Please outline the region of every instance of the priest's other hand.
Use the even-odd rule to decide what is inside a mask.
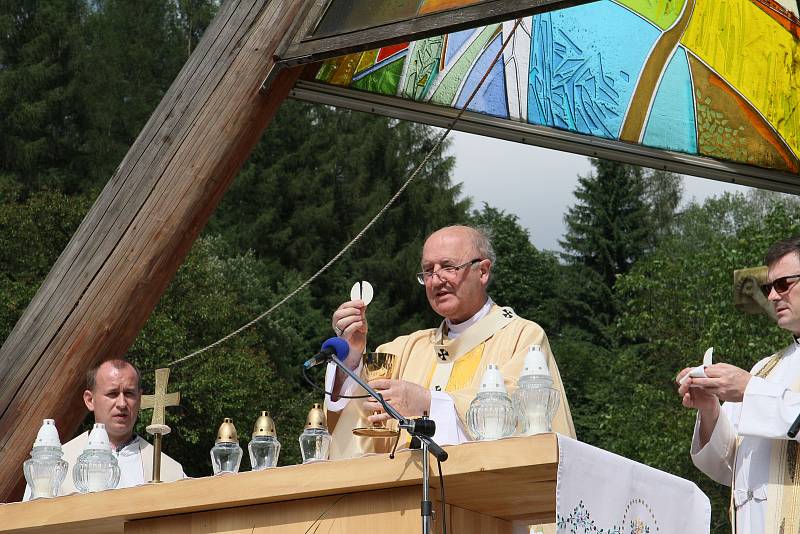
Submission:
[[[682,403],[685,407],[707,412],[713,414],[719,410],[719,399],[712,393],[696,385],[695,381],[697,378],[692,377],[688,378],[684,384],[680,384],[680,380],[694,368],[688,367],[681,371],[676,378],[676,382],[679,384],[678,393],[682,398]]]
[[[357,300],[347,301],[339,306],[332,316],[332,326],[334,331],[338,336],[347,341],[350,347],[350,353],[345,361],[349,367],[353,369],[358,366],[361,356],[365,349],[368,327],[366,316],[366,307],[363,301],[359,299]]]
[[[369,382],[370,386],[377,390],[392,407],[405,417],[418,417],[430,411],[431,399],[430,390],[412,382],[402,380],[378,379]],[[383,408],[375,399],[364,401],[363,409],[368,413],[380,411],[380,413],[368,416],[369,422],[376,422],[388,420],[390,416],[383,412]]]
[[[742,402],[745,390],[752,376],[749,372],[735,366],[724,363],[718,363],[705,368],[705,373],[708,378],[692,378],[691,381],[694,385],[715,396],[721,401],[732,402]]]

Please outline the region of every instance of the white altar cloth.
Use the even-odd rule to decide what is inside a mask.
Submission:
[[[711,509],[708,497],[692,482],[558,434],[559,458],[556,493],[556,533],[561,534],[646,534],[705,534],[710,532]]]

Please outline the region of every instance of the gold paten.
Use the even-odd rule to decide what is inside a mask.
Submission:
[[[238,443],[238,435],[235,427],[231,418],[224,418],[223,422],[220,426],[218,430],[216,442],[220,443]]]
[[[367,352],[362,357],[364,365],[364,371],[368,382],[373,380],[382,379],[390,379],[393,377],[394,367],[397,361],[397,356],[393,354],[373,352]],[[390,438],[398,436],[399,432],[397,429],[391,428],[384,422],[372,423],[371,426],[353,429],[353,434],[362,437],[385,438]],[[390,425],[394,425],[395,421],[390,421]],[[374,412],[375,415],[381,412]]]
[[[309,412],[307,417],[307,421],[305,427],[307,429],[314,428],[318,428],[327,430],[326,417],[323,408],[321,404],[315,403]]]
[[[257,419],[254,425],[252,436],[254,438],[258,436],[267,436],[276,437],[276,428],[273,420],[267,411],[261,411],[261,415]]]

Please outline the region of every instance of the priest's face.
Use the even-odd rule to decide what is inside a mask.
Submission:
[[[84,391],[84,400],[88,409],[94,412],[95,423],[104,423],[110,439],[114,446],[118,446],[128,441],[132,436],[134,425],[137,419],[141,398],[140,386],[137,371],[129,364],[125,364],[118,368],[111,362],[105,362],[99,368],[96,374],[94,388]]]
[[[486,288],[489,281],[490,260],[481,258],[474,245],[474,230],[467,227],[449,227],[438,231],[431,235],[425,243],[422,256],[422,271],[435,274],[425,277],[425,289],[428,300],[435,312],[456,324],[471,318],[483,306],[488,298]],[[459,269],[447,269],[459,266]],[[481,260],[470,264],[475,259]]]
[[[778,326],[790,331],[796,336],[800,335],[800,255],[796,253],[788,253],[768,268],[768,280],[774,284],[768,295],[768,299],[774,304],[777,317]]]

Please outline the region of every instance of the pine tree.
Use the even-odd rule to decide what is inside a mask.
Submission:
[[[207,231],[220,234],[241,249],[251,249],[275,271],[292,269],[311,276],[350,241],[395,193],[435,141],[432,128],[361,113],[289,101],[284,104],[263,139],[221,203]],[[369,280],[377,290],[370,312],[371,339],[378,342],[437,322],[414,275],[419,269],[420,253],[425,237],[440,226],[467,221],[469,202],[460,199],[460,188],[450,183],[451,158],[435,154],[419,177],[362,240],[310,289],[327,316],[349,296],[350,285],[359,280]]]
[[[85,2],[78,0],[52,0],[48,1],[4,0],[0,5],[0,172],[23,186],[23,196],[44,186],[60,188],[69,172],[69,168],[79,149],[79,129],[76,120],[80,112],[76,100],[77,88],[73,70],[74,60],[81,47],[80,23],[84,14]]]
[[[573,269],[567,280],[569,295],[574,297],[571,313],[576,324],[608,341],[609,332],[603,332],[612,325],[617,313],[617,307],[613,290],[617,277],[628,272],[635,261],[641,257],[652,243],[654,228],[650,225],[651,213],[645,198],[644,182],[640,168],[606,160],[592,160],[595,171],[588,176],[579,178],[579,185],[574,194],[578,202],[570,208],[565,216],[567,231],[561,244],[565,252],[561,255]]]

